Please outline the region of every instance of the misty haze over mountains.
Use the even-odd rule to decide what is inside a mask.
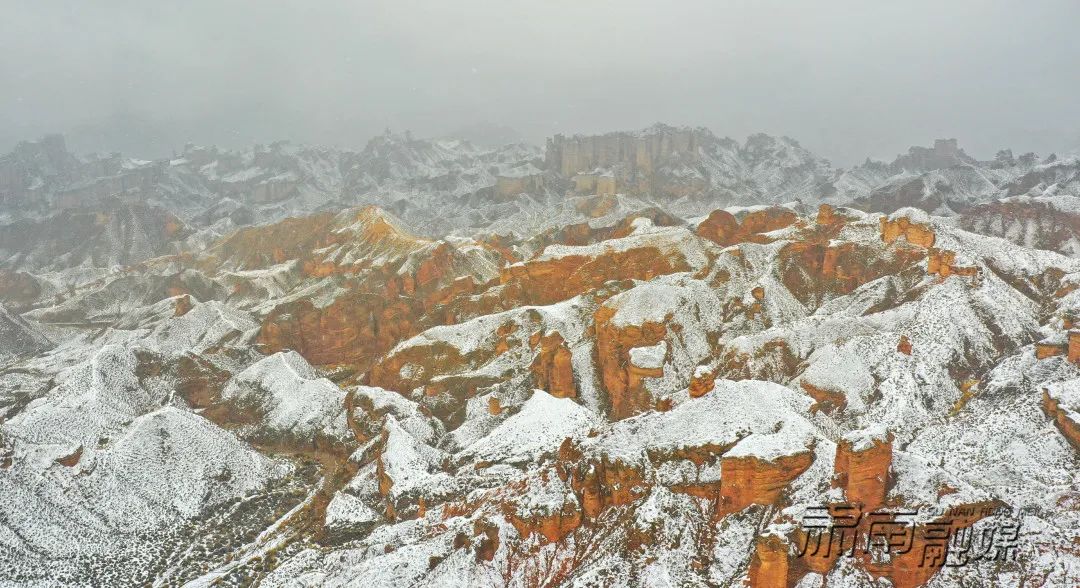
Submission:
[[[512,127],[534,144],[553,134],[640,128],[659,120],[678,125],[704,125],[721,134],[741,138],[757,132],[796,137],[809,149],[847,168],[868,156],[885,159],[934,137],[957,137],[976,157],[989,158],[999,149],[1058,153],[1080,146],[1080,77],[1074,64],[1080,42],[1072,29],[1080,7],[1070,0],[1025,3],[961,0],[945,3],[922,0],[895,5],[842,0],[820,3],[687,1],[659,10],[650,2],[562,2],[538,10],[489,0],[471,0],[424,7],[394,2],[273,2],[253,10],[247,2],[198,0],[161,6],[118,0],[89,4],[10,1],[0,28],[0,150],[48,133],[64,133],[75,151],[123,152],[158,159],[190,142],[236,148],[283,139],[355,149],[386,128],[410,129],[420,137],[445,136],[481,120]]]
[[[1074,0],[914,0],[898,4],[857,0],[552,0],[524,3],[501,0],[190,0],[0,1],[0,588],[87,586],[218,588],[904,588],[1080,586],[1080,73],[1080,4]]]

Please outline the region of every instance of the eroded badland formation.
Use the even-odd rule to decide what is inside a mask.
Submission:
[[[994,161],[976,161],[949,140],[882,162],[839,171],[788,139],[757,135],[740,144],[710,132],[659,125],[642,131],[552,138],[544,150],[523,144],[485,150],[466,143],[383,135],[358,153],[278,144],[238,152],[190,146],[175,160],[72,156],[58,137],[21,145],[0,162],[0,577],[26,584],[340,586],[1067,586],[1080,579],[1080,240],[1080,161],[1001,152]],[[909,550],[889,556],[806,551],[814,511],[841,521],[851,510],[912,513]],[[925,561],[944,529],[953,537],[1019,524],[1011,553],[989,543],[985,556]],[[874,527],[864,518],[851,527],[865,537]]]

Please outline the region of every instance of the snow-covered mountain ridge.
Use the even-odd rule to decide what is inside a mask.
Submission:
[[[382,136],[357,153],[279,145],[239,153],[193,147],[169,161],[79,160],[50,140],[3,160],[5,224],[0,233],[0,585],[460,586],[828,586],[1075,585],[1079,580],[1080,478],[1080,261],[1076,255],[1075,162],[1001,156],[978,163],[949,141],[882,163],[839,172],[792,141],[759,135],[739,144],[702,130],[656,126],[639,132],[553,139],[545,152],[522,145],[489,150],[460,142]],[[816,509],[853,503],[866,512],[916,510],[911,554],[800,557],[807,522]],[[953,511],[952,536],[1019,524],[1012,552],[959,565],[921,564],[941,514]]]

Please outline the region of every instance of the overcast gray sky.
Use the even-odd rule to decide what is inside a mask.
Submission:
[[[868,156],[890,158],[913,144],[928,144],[936,137],[956,137],[974,156],[989,157],[999,146],[1040,152],[1080,146],[1080,8],[1078,0],[978,1],[703,1],[477,0],[435,1],[255,0],[0,0],[0,149],[47,132],[68,132],[77,147],[147,151],[150,156],[188,141],[238,146],[278,139],[356,147],[387,127],[429,137],[478,123],[509,125],[534,142],[554,132],[594,132],[639,128],[657,121],[705,126],[738,140],[755,131],[787,135],[844,166]]]

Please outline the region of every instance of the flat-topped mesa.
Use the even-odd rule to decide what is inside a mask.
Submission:
[[[927,224],[912,221],[907,216],[898,216],[894,219],[888,216],[881,216],[880,221],[881,235],[883,242],[890,244],[896,241],[899,237],[903,236],[907,242],[925,248],[929,248],[933,246],[936,236],[931,227]]]
[[[681,129],[657,125],[643,133],[619,132],[595,136],[579,136],[567,137],[560,134],[548,139],[544,162],[548,169],[556,171],[569,178],[581,172],[590,172],[599,167],[625,166],[631,170],[651,174],[661,160],[674,158],[695,161],[699,159],[698,148],[702,141],[703,131],[685,128]]]
[[[888,484],[892,459],[893,434],[882,431],[860,431],[844,436],[837,445],[834,467],[834,486],[842,488],[848,501],[862,505],[864,512],[874,510],[883,504],[888,491]]]
[[[571,179],[575,193],[608,196],[618,193],[673,199],[706,193],[710,188],[710,174],[701,161],[710,155],[703,152],[720,140],[704,129],[675,128],[662,125],[656,125],[642,131],[609,133],[604,135],[566,137],[560,134],[548,140],[545,161],[545,169]]]

